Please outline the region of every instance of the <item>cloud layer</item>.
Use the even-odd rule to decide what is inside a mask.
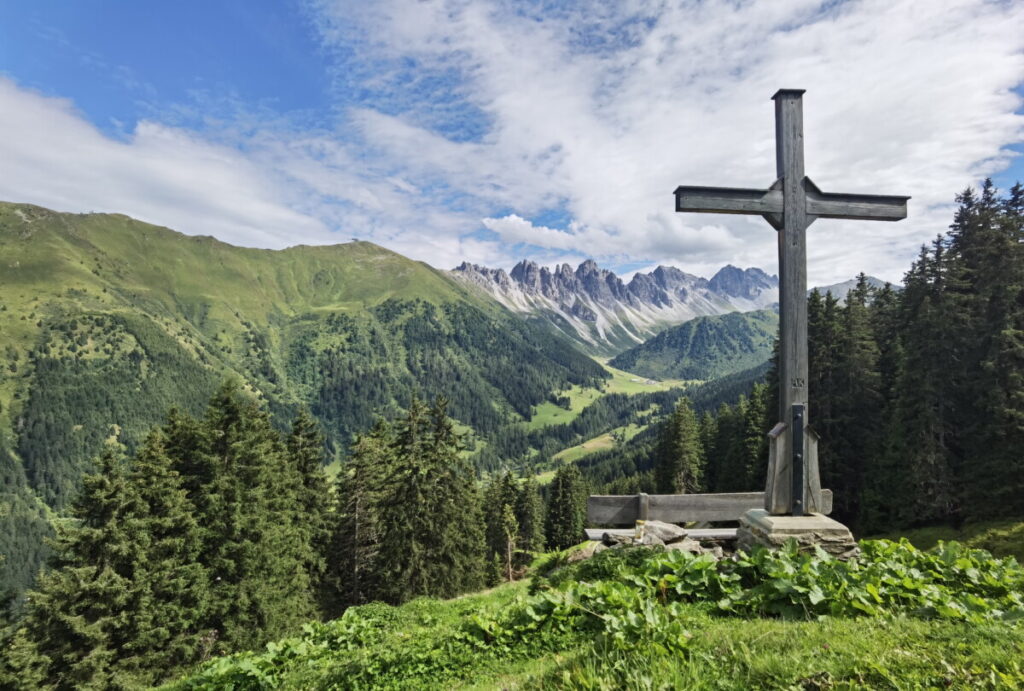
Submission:
[[[819,221],[809,231],[809,271],[813,283],[841,281],[861,270],[898,281],[920,245],[947,227],[953,193],[1009,165],[1009,146],[1024,141],[1024,119],[1015,90],[1024,80],[1024,4],[972,0],[693,2],[536,3],[439,0],[425,2],[321,0],[310,7],[332,70],[335,111],[314,120],[255,111],[192,130],[159,118],[142,121],[123,142],[103,135],[64,101],[26,90],[11,79],[0,79],[0,197],[71,210],[110,210],[243,245],[268,247],[343,241],[358,235],[444,268],[462,261],[508,266],[522,255],[548,262],[590,255],[609,265],[669,263],[706,275],[726,262],[775,270],[775,232],[759,218],[674,214],[671,192],[677,184],[766,187],[775,177],[771,94],[779,87],[804,87],[807,173],[826,191],[912,195],[909,220],[897,224]]]

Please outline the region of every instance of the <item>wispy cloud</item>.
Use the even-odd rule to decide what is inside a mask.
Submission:
[[[821,221],[811,232],[811,274],[822,280],[840,279],[864,268],[897,279],[922,241],[946,226],[952,194],[1007,164],[1007,146],[1024,139],[1024,122],[1013,90],[1024,76],[1024,7],[1014,3],[914,1],[711,3],[623,2],[552,7],[550,3],[475,2],[365,3],[329,0],[319,4],[325,41],[340,46],[354,30],[369,36],[362,46],[378,66],[377,88],[387,92],[389,80],[402,80],[402,63],[414,60],[420,72],[458,80],[458,102],[469,116],[485,119],[490,125],[478,141],[457,144],[442,136],[427,113],[434,97],[428,88],[406,90],[403,108],[391,100],[386,116],[364,109],[365,137],[406,171],[439,175],[462,193],[513,212],[483,221],[498,237],[555,249],[583,248],[593,255],[680,263],[694,268],[728,261],[768,266],[774,259],[774,234],[762,221],[710,219],[674,215],[670,191],[679,183],[767,187],[775,176],[771,95],[780,86],[806,87],[807,157],[809,173],[827,190],[912,194],[912,218],[899,226]],[[565,204],[574,222],[571,228],[526,230],[523,219],[555,204]]]
[[[1024,121],[1014,89],[1024,81],[1024,4],[975,0],[706,2],[638,0],[599,3],[427,0],[421,2],[320,0],[309,4],[331,70],[334,108],[330,113],[281,113],[228,96],[196,94],[196,102],[151,110],[127,135],[111,140],[74,110],[73,105],[0,78],[0,196],[71,210],[110,210],[251,247],[333,242],[359,236],[444,268],[464,260],[507,267],[522,255],[548,262],[590,256],[616,266],[670,263],[705,276],[726,262],[775,270],[775,233],[759,218],[675,215],[670,194],[677,184],[768,186],[775,175],[771,94],[779,87],[804,87],[807,171],[825,191],[912,194],[910,219],[898,224],[820,221],[810,228],[810,279],[821,284],[841,280],[860,270],[898,280],[919,246],[948,225],[953,193],[1008,165],[1009,146],[1024,141]]]

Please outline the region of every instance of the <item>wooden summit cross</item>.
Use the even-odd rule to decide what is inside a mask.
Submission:
[[[680,186],[675,190],[676,212],[694,212],[762,215],[778,232],[780,287],[780,313],[779,424],[770,432],[771,447],[764,508],[771,514],[800,516],[807,512],[823,512],[815,433],[808,428],[807,395],[808,368],[806,250],[806,229],[818,217],[883,221],[896,221],[906,218],[908,197],[822,193],[804,172],[802,108],[802,89],[781,89],[773,97],[775,110],[777,180],[766,190],[731,188]]]

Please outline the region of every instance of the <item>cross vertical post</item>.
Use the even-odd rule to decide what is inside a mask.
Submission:
[[[765,513],[774,515],[816,513],[823,507],[817,458],[817,436],[809,426],[808,387],[809,356],[808,351],[806,241],[806,229],[818,218],[897,221],[907,217],[907,196],[823,193],[805,174],[802,99],[803,89],[781,89],[774,95],[777,179],[768,189],[757,189],[681,186],[675,190],[676,211],[762,215],[777,231],[780,283],[779,424],[772,430],[767,484],[765,494]],[[794,470],[799,464],[803,472]]]
[[[775,108],[777,178],[781,183],[783,194],[783,227],[778,233],[780,285],[779,419],[787,424],[788,429],[793,430],[792,410],[794,405],[801,405],[807,410],[808,349],[807,325],[806,231],[809,224],[806,209],[806,194],[803,183],[804,175],[804,149],[802,119],[802,90],[779,90],[773,97]],[[806,411],[803,424],[808,424]]]

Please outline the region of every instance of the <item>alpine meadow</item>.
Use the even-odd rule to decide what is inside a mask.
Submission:
[[[1024,5],[973,0],[574,3],[525,0],[294,0],[274,6],[246,2],[137,4],[94,1],[0,6],[0,459],[0,688],[16,690],[497,689],[1024,689],[1024,110]]]

